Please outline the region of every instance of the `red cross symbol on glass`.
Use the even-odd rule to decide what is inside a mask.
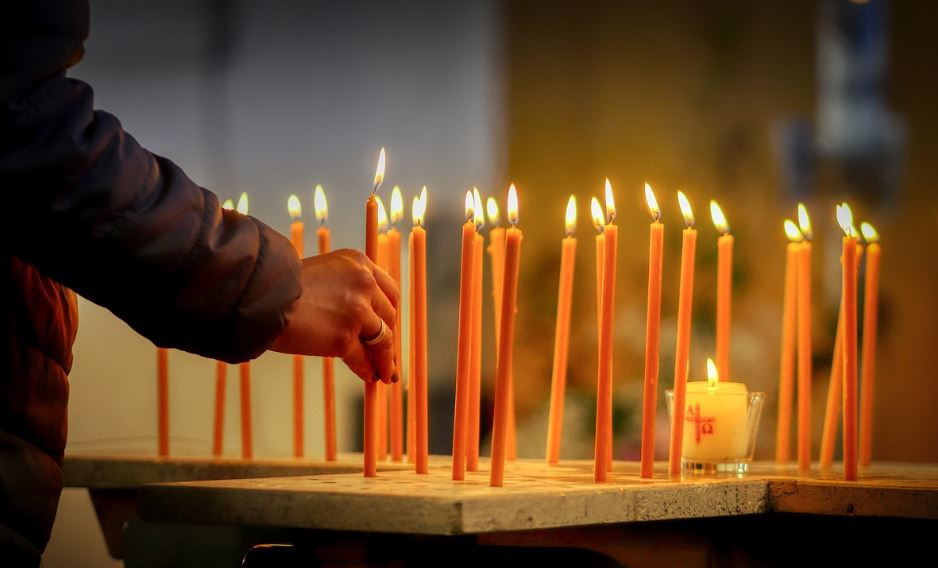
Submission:
[[[701,416],[699,402],[693,407],[688,407],[685,420],[688,422],[693,422],[695,427],[695,443],[700,444],[702,434],[714,434],[714,425],[716,421],[716,418],[706,418]]]

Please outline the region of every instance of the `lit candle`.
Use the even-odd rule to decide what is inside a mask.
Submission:
[[[798,282],[798,299],[797,303],[798,323],[797,347],[798,351],[798,430],[797,449],[799,470],[803,472],[810,470],[811,438],[811,415],[812,351],[811,333],[812,329],[811,300],[811,265],[812,247],[811,240],[813,236],[810,220],[805,206],[799,202],[798,207],[799,226],[804,240],[799,249]]]
[[[408,237],[408,271],[410,286],[408,292],[408,322],[409,348],[407,382],[406,386],[407,398],[407,431],[406,435],[408,463],[415,463],[416,441],[416,413],[414,383],[416,357],[415,352],[415,317],[414,306],[415,302],[414,285],[414,235],[412,230]],[[412,206],[412,216],[415,207],[418,207],[419,197],[415,195]]]
[[[386,460],[388,453],[388,386],[380,381],[377,385],[377,419],[378,427],[377,452],[379,460]],[[388,272],[389,270],[389,244],[386,232],[388,227],[388,216],[383,201],[380,196],[375,196],[378,208],[378,227],[379,233],[378,237],[377,266]]]
[[[520,263],[520,255],[522,232],[517,228],[518,216],[518,199],[516,187],[511,183],[508,194],[507,210],[510,227],[506,232],[505,269],[502,287],[503,292],[499,344],[496,375],[490,485],[494,487],[502,487],[504,479],[504,466],[506,455],[506,440],[508,421],[509,385],[512,364],[515,316]]]
[[[168,364],[169,350],[164,348],[157,348],[157,384],[158,412],[158,456],[165,457],[169,455],[169,413],[168,388],[169,390]]]
[[[222,361],[216,361],[215,401],[214,412],[212,454],[219,458],[223,453],[225,397],[227,376],[227,365]],[[226,199],[222,206],[223,210],[234,210],[234,202],[230,199]]]
[[[399,374],[397,382],[390,384],[390,424],[389,428],[391,457],[395,461],[401,461],[404,447],[403,438],[404,433],[403,416],[403,384],[399,376],[403,373],[401,344],[402,318],[402,309],[397,309],[394,330],[394,340],[395,366]],[[400,289],[402,285],[401,270],[401,236],[397,226],[403,216],[403,199],[400,188],[395,185],[392,191],[390,205],[390,220],[391,226],[387,233],[388,247],[388,261],[389,273]]]
[[[596,436],[594,448],[594,482],[605,482],[611,465],[612,429],[612,364],[615,305],[616,262],[617,256],[617,227],[614,223],[616,213],[611,184],[607,177],[605,184],[606,218],[603,230],[604,239],[601,318],[601,332],[599,338],[599,359],[597,385]]]
[[[375,477],[377,472],[378,401],[377,390],[378,380],[365,380],[364,391],[363,459],[364,463],[363,472],[365,477]],[[385,150],[382,146],[379,155],[372,192],[366,203],[366,236],[365,243],[366,254],[372,262],[377,263],[378,259],[378,208],[375,195],[384,178],[386,159]]]
[[[304,394],[304,358],[300,355],[293,355],[293,457],[301,458],[304,454],[304,403],[303,398]],[[301,219],[302,213],[301,203],[297,196],[291,194],[288,199],[288,211],[292,221],[290,225],[290,239],[300,259],[304,258],[304,226]]]
[[[240,407],[241,415],[241,436],[242,458],[247,459],[251,459],[253,455],[252,436],[251,386],[251,365],[250,360],[239,364]],[[249,208],[249,200],[245,191],[240,195],[236,208],[237,212],[243,215],[247,215]]]
[[[411,394],[414,399],[414,432],[416,474],[428,474],[428,405],[427,358],[428,343],[427,320],[426,253],[426,232],[423,226],[427,208],[427,189],[424,185],[419,198],[415,197],[412,205],[413,228],[411,232],[412,249],[411,260],[413,278],[411,286],[413,303],[411,327],[414,346],[411,352],[413,358],[411,384]]]
[[[858,464],[857,447],[857,253],[856,249],[857,233],[853,225],[853,215],[848,205],[844,203],[837,208],[837,220],[844,232],[842,253],[843,261],[842,284],[842,298],[844,327],[843,346],[843,445],[844,479],[850,481],[856,481]]]
[[[643,478],[653,478],[654,460],[655,432],[659,370],[660,320],[661,293],[663,258],[663,225],[660,221],[661,213],[656,199],[650,185],[646,183],[644,187],[647,207],[652,219],[650,227],[646,327],[645,359],[643,393],[641,441],[641,458],[640,473]]]
[[[715,227],[720,234],[717,241],[718,255],[716,339],[716,362],[720,377],[724,380],[729,380],[730,376],[731,313],[732,303],[732,274],[734,239],[723,211],[715,200],[710,200],[711,217]]]
[[[779,401],[776,430],[776,448],[775,453],[776,463],[787,464],[790,459],[790,445],[792,404],[794,385],[794,370],[796,329],[797,279],[798,262],[802,238],[801,232],[793,221],[786,219],[783,226],[789,242],[786,246],[786,257],[780,355],[779,388]]]
[[[462,237],[460,286],[459,293],[459,325],[457,343],[457,364],[453,440],[452,480],[463,480],[465,476],[468,421],[468,406],[471,357],[472,307],[472,299],[474,280],[474,256],[476,231],[474,220],[474,197],[471,190],[466,192],[465,205],[466,221],[463,226]]]
[[[669,449],[669,476],[680,476],[681,467],[684,418],[682,410],[685,406],[686,385],[690,350],[692,305],[693,295],[695,254],[697,233],[694,227],[694,217],[690,203],[684,193],[679,190],[678,200],[685,223],[682,238],[682,252],[680,272],[679,304],[677,318],[677,331],[673,396],[673,408]]]
[[[683,407],[674,406],[674,414],[689,426],[684,429],[682,441],[682,455],[684,460],[696,462],[724,463],[736,461],[746,455],[749,438],[747,423],[747,392],[745,384],[720,380],[717,365],[708,357],[707,362],[708,380],[688,382],[686,386],[686,403]]]
[[[480,232],[484,224],[484,213],[482,198],[477,188],[473,187],[474,212],[473,219],[476,230],[473,253],[473,274],[470,371],[469,377],[467,461],[467,471],[478,471],[480,437],[481,381],[482,301],[483,262],[484,239]]]
[[[546,459],[548,464],[555,464],[559,461],[562,436],[564,403],[568,356],[570,317],[577,241],[575,235],[577,220],[576,196],[571,195],[568,200],[565,218],[565,236],[562,240],[562,246],[558,295],[552,375]]]
[[[861,226],[862,235],[867,243],[866,252],[864,315],[862,347],[860,427],[860,465],[867,466],[871,463],[872,457],[875,363],[878,313],[879,279],[881,249],[877,232],[870,223],[863,222]]]
[[[333,359],[325,356],[322,360],[323,366],[322,372],[323,380],[325,452],[327,461],[337,461],[335,398],[334,374]],[[328,218],[328,207],[326,197],[322,185],[317,185],[314,192],[314,205],[315,213],[319,226],[317,233],[319,254],[325,254],[330,252],[331,242],[331,232],[326,225]]]
[[[605,222],[605,213],[597,198],[593,197],[591,200],[591,215],[597,234],[595,240],[596,276],[597,347],[602,331],[602,299],[604,258],[605,244],[603,233]],[[607,458],[607,469],[611,470],[612,464],[612,442],[611,436],[606,448]],[[609,423],[609,431],[612,431],[611,413],[610,412]],[[599,366],[599,352],[597,352],[597,374]]]

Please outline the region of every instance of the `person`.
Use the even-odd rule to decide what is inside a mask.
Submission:
[[[287,353],[340,357],[363,380],[397,381],[391,333],[399,293],[392,279],[358,251],[344,250],[300,261],[288,240],[257,219],[222,210],[215,195],[193,183],[172,161],[146,151],[111,114],[93,109],[93,88],[66,76],[66,70],[81,59],[89,27],[88,0],[20,0],[7,7],[0,60],[0,202],[6,217],[0,227],[0,545],[0,565],[37,565],[50,534],[62,485],[61,463],[66,440],[68,380],[77,323],[75,292],[107,308],[158,346],[174,348],[233,363],[249,360],[270,349]]]

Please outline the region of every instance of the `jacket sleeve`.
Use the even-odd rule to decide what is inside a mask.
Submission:
[[[0,246],[92,301],[106,307],[158,346],[177,348],[229,362],[248,360],[265,351],[284,328],[291,307],[300,294],[299,259],[288,240],[256,219],[221,209],[217,196],[193,183],[175,164],[142,148],[111,114],[93,110],[93,92],[89,86],[58,73],[0,110],[0,205],[5,213],[0,229]]]

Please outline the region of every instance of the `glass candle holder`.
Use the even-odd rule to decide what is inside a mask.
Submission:
[[[721,474],[741,475],[746,472],[753,457],[758,427],[762,412],[765,396],[764,392],[750,392],[743,389],[723,388],[692,388],[701,383],[688,383],[686,394],[682,443],[682,468],[685,473],[710,475]],[[673,421],[673,388],[665,391],[669,416]]]

